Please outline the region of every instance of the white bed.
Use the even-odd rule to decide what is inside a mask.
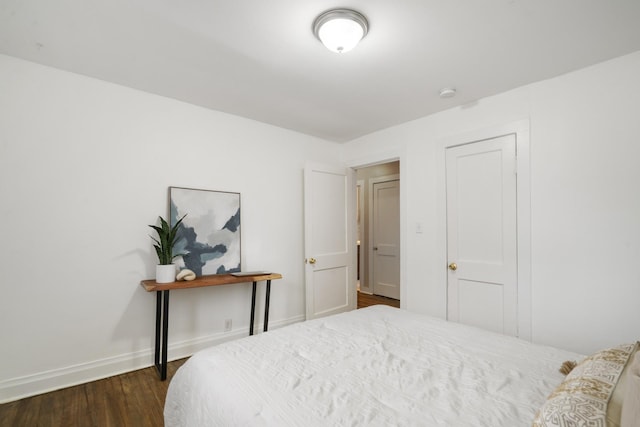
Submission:
[[[537,411],[551,392],[565,377],[557,371],[564,360],[581,360],[581,355],[553,348],[536,345],[517,339],[385,306],[375,306],[334,316],[301,323],[213,347],[197,353],[178,370],[169,387],[165,408],[165,427],[188,426],[305,426],[350,425],[491,426],[530,426]]]

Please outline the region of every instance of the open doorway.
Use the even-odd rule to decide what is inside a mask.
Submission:
[[[374,304],[400,305],[400,187],[400,161],[386,163],[357,169],[356,173],[357,185],[357,233],[358,261],[357,270],[358,308]]]

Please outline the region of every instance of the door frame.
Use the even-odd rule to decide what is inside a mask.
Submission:
[[[506,124],[444,137],[439,139],[436,146],[437,160],[437,214],[438,222],[436,240],[438,250],[437,269],[438,280],[442,283],[445,307],[448,307],[447,276],[447,253],[446,182],[446,148],[457,146],[494,138],[514,133],[516,139],[517,167],[517,200],[517,229],[518,331],[517,337],[530,341],[532,340],[532,325],[531,264],[531,216],[530,153],[530,129],[529,120],[525,119]]]
[[[364,254],[365,256],[363,245],[365,243],[364,234],[364,230],[362,226],[364,214],[364,194],[365,180],[356,180],[356,191],[355,193],[357,198],[356,215],[357,218],[356,223],[356,236],[360,244],[360,248],[359,253],[356,245],[357,263],[356,271],[357,275],[357,281],[360,285],[356,287],[359,292],[363,286],[362,283],[364,263]],[[359,187],[360,191],[357,191]]]
[[[374,213],[374,185],[376,184],[393,181],[401,182],[399,174],[393,174],[369,179],[368,192],[369,196],[368,205],[369,205],[368,212],[368,232],[367,253],[369,258],[368,266],[369,288],[370,291],[373,295],[375,290],[374,279],[374,256],[375,258],[374,249],[374,221],[373,217]],[[399,283],[400,292],[402,288],[401,283]],[[399,189],[401,192],[401,185],[399,185]],[[402,260],[402,256],[400,254],[400,260]],[[402,169],[401,164],[399,169]]]
[[[401,183],[406,180],[406,167],[401,166],[406,162],[404,150],[389,150],[376,154],[364,156],[347,162],[346,166],[356,171],[358,169],[396,161],[400,161],[400,168],[399,179]],[[402,255],[407,253],[405,246],[406,242],[405,235],[406,221],[405,217],[406,209],[406,185],[400,185],[400,279],[400,308],[407,309],[406,302],[408,298],[408,291],[404,285],[404,279],[406,276],[406,256]],[[353,222],[355,228],[356,218],[354,214]]]

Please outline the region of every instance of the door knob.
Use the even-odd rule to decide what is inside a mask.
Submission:
[[[448,268],[453,271],[456,271],[457,269],[457,265],[456,263],[453,263],[449,264]]]
[[[308,261],[309,264],[315,264],[317,260],[314,258],[309,258]]]

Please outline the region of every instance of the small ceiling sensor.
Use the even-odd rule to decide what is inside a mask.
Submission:
[[[439,95],[441,99],[451,98],[455,96],[456,94],[456,89],[454,88],[444,88],[440,90]]]

